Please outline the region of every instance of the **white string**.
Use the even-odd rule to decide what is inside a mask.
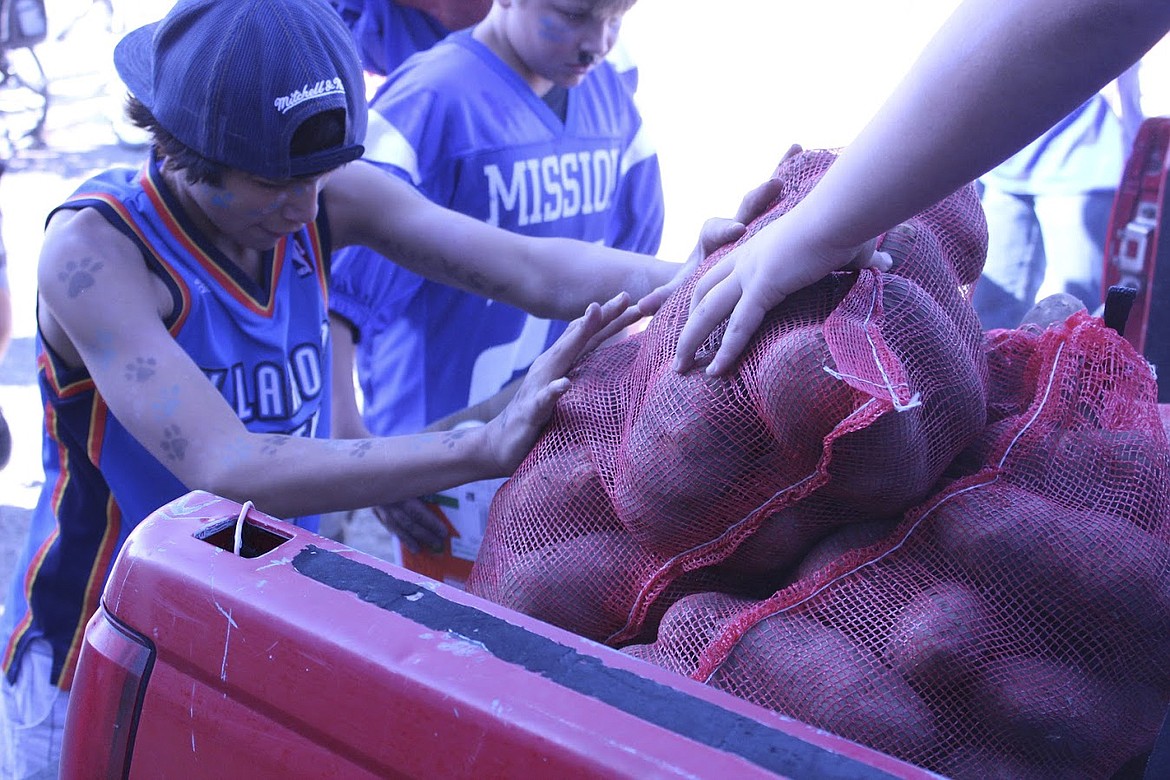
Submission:
[[[868,326],[874,321],[876,308],[878,307],[881,290],[880,286],[875,286],[870,293],[871,299],[868,311],[862,324],[866,342],[869,346],[874,365],[880,374],[881,382],[870,381],[857,376],[851,376],[822,365],[823,370],[838,379],[843,381],[851,379],[858,383],[875,388],[870,394],[885,391],[882,395],[883,399],[887,394],[895,411],[903,412],[922,405],[921,393],[915,391],[906,402],[900,400],[910,389],[908,382],[895,383],[881,357],[877,342]],[[878,271],[872,271],[876,275]]]
[[[243,529],[244,521],[249,510],[254,506],[252,501],[248,500],[243,505],[237,519],[235,527],[234,544],[233,552],[237,556],[241,554]]]

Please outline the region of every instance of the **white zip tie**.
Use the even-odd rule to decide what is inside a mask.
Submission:
[[[239,514],[235,525],[234,544],[233,550],[234,554],[238,556],[241,554],[243,529],[244,522],[248,512],[254,505],[252,501],[249,500],[244,503]]]

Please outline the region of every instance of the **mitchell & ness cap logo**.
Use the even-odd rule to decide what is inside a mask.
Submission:
[[[276,98],[273,105],[283,114],[287,112],[297,105],[308,100],[332,94],[345,94],[345,89],[341,79],[337,77],[322,80],[311,86],[306,84],[301,90],[296,90],[289,95]]]

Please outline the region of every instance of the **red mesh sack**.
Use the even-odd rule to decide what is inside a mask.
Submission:
[[[952,777],[1108,777],[1151,746],[1170,698],[1170,450],[1156,401],[1156,384],[1149,366],[1126,340],[1083,311],[1041,333],[1017,330],[989,334],[990,402],[1004,411],[951,466],[945,484],[892,528],[860,537],[853,547],[807,569],[787,588],[757,602],[718,602],[709,594],[680,600],[666,613],[656,641],[625,650],[750,700]],[[722,606],[714,620],[710,604]]]
[[[733,374],[711,379],[699,369],[680,376],[670,367],[695,281],[734,245],[721,248],[668,300],[642,333],[588,356],[570,372],[573,383],[536,446],[493,501],[481,551],[468,582],[469,591],[614,646],[652,638],[659,619],[675,601],[695,592],[716,592],[759,599],[790,581],[805,553],[840,527],[898,516],[927,496],[944,469],[984,426],[986,368],[978,322],[965,295],[982,264],[987,232],[973,188],[967,187],[882,237],[882,247],[896,259],[892,271],[838,272],[790,297],[770,313]],[[833,152],[817,150],[788,159],[776,170],[784,189],[769,209],[749,225],[738,246],[799,202],[836,158]],[[722,332],[716,332],[699,353],[705,363]]]

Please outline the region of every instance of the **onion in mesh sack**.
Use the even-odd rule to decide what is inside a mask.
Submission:
[[[714,686],[855,741],[895,755],[921,755],[935,744],[938,736],[933,715],[923,701],[897,673],[883,667],[878,660],[850,642],[839,632],[803,616],[776,615],[757,622],[739,639],[723,667],[709,680]]]
[[[971,707],[978,721],[995,735],[995,744],[1030,763],[1046,767],[1045,777],[1087,776],[1111,777],[1124,761],[1135,756],[1151,743],[1165,712],[1165,703],[1154,689],[1141,684],[1110,684],[1081,670],[1053,660],[1027,656],[1007,656],[991,660],[981,668],[971,698]],[[1102,766],[1102,756],[1124,756],[1115,766]]]
[[[631,423],[618,456],[619,464],[614,483],[614,506],[621,521],[634,538],[648,550],[668,558],[714,539],[746,514],[745,508],[760,504],[764,490],[745,501],[744,496],[767,475],[786,468],[765,429],[745,412],[746,402],[736,379],[710,377],[698,370],[682,375],[667,369],[658,374],[646,392],[645,401]]]
[[[815,492],[802,499],[773,513],[725,559],[717,565],[717,569],[751,585],[754,592],[766,591],[765,595],[769,595],[793,580],[804,576],[811,556],[815,559],[820,555],[822,564],[851,548],[863,546],[878,539],[878,526],[887,532],[894,527],[894,522],[871,523],[865,513],[847,508]]]
[[[611,502],[594,461],[591,447],[586,443],[566,438],[557,441],[555,448],[546,443],[538,457],[530,457],[510,480],[504,483],[492,508],[495,515],[498,507],[508,507],[507,516],[495,518],[505,524],[493,529],[508,549],[518,553],[524,553],[579,536],[587,530],[621,530],[621,525],[613,511]]]
[[[806,553],[795,570],[794,580],[801,580],[813,575],[849,552],[867,547],[887,537],[897,527],[898,519],[880,519],[853,523],[843,526],[821,540]]]
[[[516,558],[502,573],[498,603],[595,641],[603,641],[626,624],[631,605],[637,594],[637,579],[634,569],[642,557],[635,542],[623,531],[598,531],[534,550]]]
[[[698,369],[679,376],[666,362],[657,367],[627,428],[619,452],[614,487],[614,505],[624,525],[646,549],[669,558],[712,541],[773,497],[813,477],[822,453],[823,439],[854,407],[858,392],[823,369],[832,362],[820,328],[824,318],[849,290],[853,280],[834,276],[795,294],[771,315],[761,337],[732,377],[710,377]],[[655,331],[664,340],[674,335]]]
[[[975,582],[1011,594],[1017,601],[1052,614],[1056,635],[1078,646],[1100,665],[1140,670],[1165,684],[1170,682],[1170,545],[1126,520],[1102,513],[1071,509],[1055,501],[1004,482],[996,482],[954,495],[937,507],[923,530],[954,566],[963,570]]]
[[[789,484],[812,473],[821,459],[825,439],[841,421],[852,413],[865,398],[832,372],[835,365],[823,332],[823,322],[818,321],[789,329],[765,345],[752,350],[748,357],[754,363],[742,368],[745,383],[749,386],[761,418],[787,461],[783,475],[776,484]]]
[[[699,664],[700,657],[709,644],[726,630],[727,624],[754,602],[719,592],[705,592],[688,595],[678,600],[667,609],[659,626],[658,637],[655,643],[625,646],[621,651],[687,676],[693,675]]]
[[[1022,318],[1019,327],[1037,331],[1041,331],[1053,325],[1064,321],[1075,312],[1085,310],[1085,305],[1080,299],[1072,295],[1064,293],[1059,293],[1048,296],[1037,302]]]
[[[1170,465],[1162,443],[1139,431],[1088,429],[1058,432],[1045,452],[1047,463],[1036,491],[1075,509],[1107,508],[1108,513],[1133,521],[1143,518],[1164,518],[1170,516],[1170,508],[1163,502],[1170,490],[1147,490],[1135,493],[1133,485],[1166,485],[1170,477]]]
[[[942,581],[928,588],[913,598],[898,615],[891,629],[883,655],[891,667],[910,680],[942,690],[961,684],[982,657],[985,646],[984,638],[992,627],[992,617],[985,602],[973,588],[953,581]]]

